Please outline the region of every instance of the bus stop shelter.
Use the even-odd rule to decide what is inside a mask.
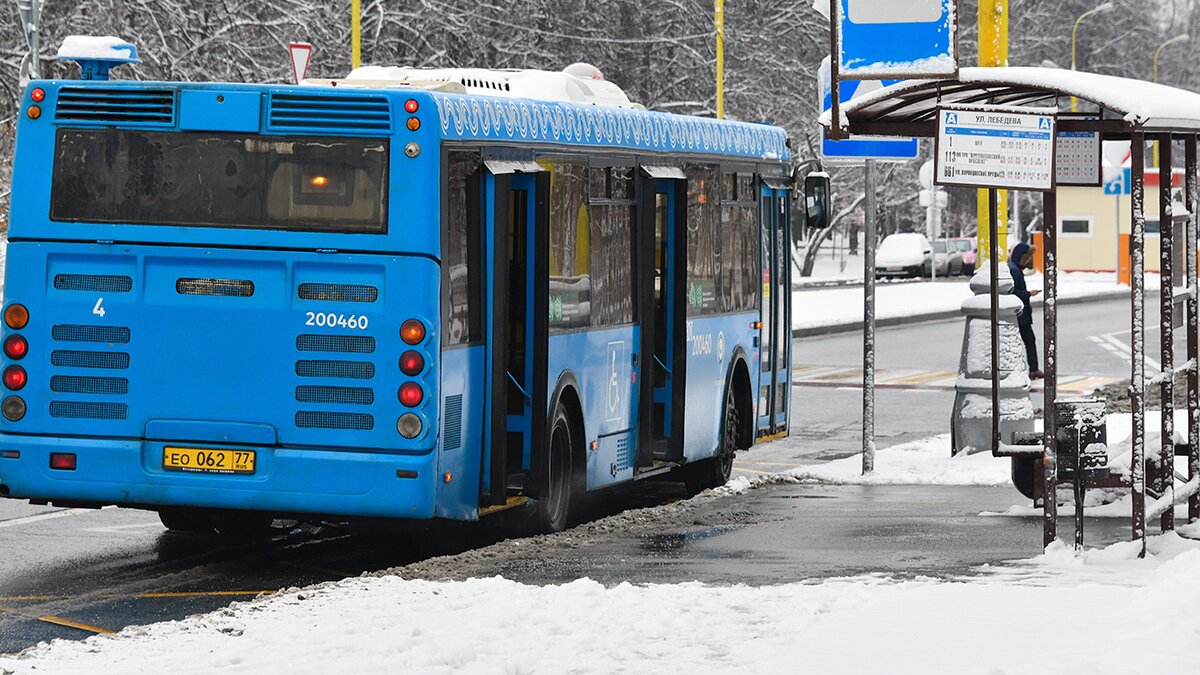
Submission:
[[[1002,106],[1015,110],[1056,108],[1073,97],[1090,116],[1058,119],[1057,132],[1090,132],[1104,140],[1131,142],[1131,243],[1130,247],[1132,355],[1130,394],[1133,423],[1129,474],[1088,481],[1088,487],[1128,488],[1132,492],[1132,538],[1145,542],[1147,521],[1158,518],[1164,532],[1174,529],[1174,505],[1188,501],[1189,522],[1200,520],[1200,397],[1197,366],[1200,360],[1197,326],[1197,212],[1200,195],[1197,184],[1197,146],[1200,133],[1200,94],[1144,81],[1058,69],[1015,67],[1007,68],[963,68],[955,79],[905,81],[855,99],[835,110],[836,122],[828,111],[821,121],[833,138],[846,135],[935,138],[938,133],[938,111],[944,106]],[[1164,225],[1185,217],[1185,242],[1175,242],[1170,225],[1161,228],[1161,373],[1145,372],[1145,326],[1145,142],[1159,141],[1160,170],[1168,176],[1174,166],[1173,145],[1180,144],[1184,152],[1186,213],[1175,213],[1170,189],[1160,190],[1159,218]],[[1043,430],[1056,429],[1058,320],[1057,311],[1057,192],[1043,192],[1044,224],[1044,388]],[[1001,443],[997,400],[997,265],[992,264],[993,350],[992,451],[996,456],[1040,459],[1040,492],[1044,497],[1044,542],[1047,546],[1057,538],[1056,492],[1058,473],[1055,433],[1043,433],[1041,447],[1015,446]],[[1174,252],[1177,245],[1185,246],[1185,297],[1186,357],[1178,367],[1174,354]],[[1146,449],[1145,396],[1149,386],[1160,387],[1162,403],[1161,447]],[[1174,429],[1175,379],[1186,375],[1188,422],[1185,430]],[[1176,454],[1187,458],[1186,471],[1175,471]],[[996,222],[994,189],[991,198],[993,229]],[[991,237],[994,262],[996,237]],[[1174,486],[1177,475],[1184,486]]]

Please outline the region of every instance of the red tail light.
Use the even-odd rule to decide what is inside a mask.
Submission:
[[[34,88],[31,92],[31,97],[33,101],[40,103],[45,99],[45,93],[44,89],[40,88]]]
[[[398,396],[401,403],[407,407],[415,407],[421,403],[423,399],[423,390],[416,382],[409,382],[404,384],[400,387]]]
[[[405,111],[410,114],[414,114],[419,110],[419,105],[417,101],[412,99],[410,99],[405,102],[404,107]]]
[[[400,357],[399,366],[404,375],[415,376],[422,372],[424,368],[424,359],[421,354],[412,350],[408,350]]]
[[[3,380],[4,386],[13,391],[18,391],[24,387],[27,383],[27,373],[21,366],[15,365],[11,365],[3,371]]]
[[[50,458],[50,468],[61,470],[69,470],[74,471],[76,468],[76,455],[73,453],[51,453]]]
[[[25,338],[19,335],[12,335],[5,339],[3,346],[5,355],[14,360],[19,360],[25,357],[28,352],[28,343]]]

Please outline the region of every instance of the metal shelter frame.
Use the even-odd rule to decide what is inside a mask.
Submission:
[[[1103,140],[1129,140],[1131,147],[1131,292],[1132,361],[1130,394],[1133,422],[1130,475],[1088,480],[1087,487],[1126,487],[1132,490],[1132,539],[1141,541],[1144,556],[1147,521],[1159,517],[1162,531],[1174,530],[1174,505],[1188,500],[1189,523],[1200,520],[1200,337],[1198,329],[1197,211],[1200,207],[1197,154],[1200,131],[1200,94],[1142,81],[1046,68],[963,68],[956,79],[904,81],[845,104],[821,118],[831,137],[855,135],[935,137],[938,131],[937,111],[944,105],[982,104],[1015,107],[1056,107],[1060,99],[1076,97],[1095,106],[1097,119],[1059,119],[1058,132],[1097,132]],[[992,375],[992,453],[999,457],[1031,457],[1040,459],[1043,468],[1038,481],[1043,504],[1044,546],[1057,540],[1057,454],[1054,417],[1057,394],[1057,352],[1058,340],[1057,191],[1043,193],[1044,223],[1044,390],[1042,447],[1002,444],[998,398],[998,243],[991,237]],[[1183,144],[1186,176],[1186,226],[1185,230],[1187,362],[1177,368],[1174,359],[1174,219],[1171,183],[1169,178],[1160,191],[1161,290],[1161,371],[1148,379],[1145,370],[1145,141],[1159,140],[1162,173],[1172,176],[1174,141]],[[1162,398],[1162,443],[1149,457],[1146,449],[1145,398],[1147,385],[1160,387]],[[1185,443],[1175,443],[1174,412],[1174,379],[1187,374],[1188,426]],[[1184,488],[1175,489],[1175,455],[1185,455],[1189,461]],[[990,190],[990,221],[997,224],[997,190]]]

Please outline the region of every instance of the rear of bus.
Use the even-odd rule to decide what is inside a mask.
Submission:
[[[472,517],[475,509],[463,506],[472,484],[459,457],[438,457],[439,156],[435,105],[421,95],[332,88],[127,82],[36,81],[23,94],[16,150],[4,302],[3,397],[0,424],[0,496],[67,505],[207,508],[293,514],[400,517]]]

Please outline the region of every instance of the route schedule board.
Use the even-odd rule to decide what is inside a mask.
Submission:
[[[1040,112],[1021,111],[1000,107],[943,107],[938,110],[938,132],[935,151],[935,184],[946,186],[1046,191],[1054,189],[1055,161],[1056,117],[1052,111]]]
[[[1102,156],[1102,140],[1099,132],[1085,131],[1059,131],[1057,135],[1056,158],[1056,185],[1095,187],[1103,185]],[[1099,116],[1083,114],[1060,114],[1057,120],[1074,119],[1094,122],[1099,120]]]

